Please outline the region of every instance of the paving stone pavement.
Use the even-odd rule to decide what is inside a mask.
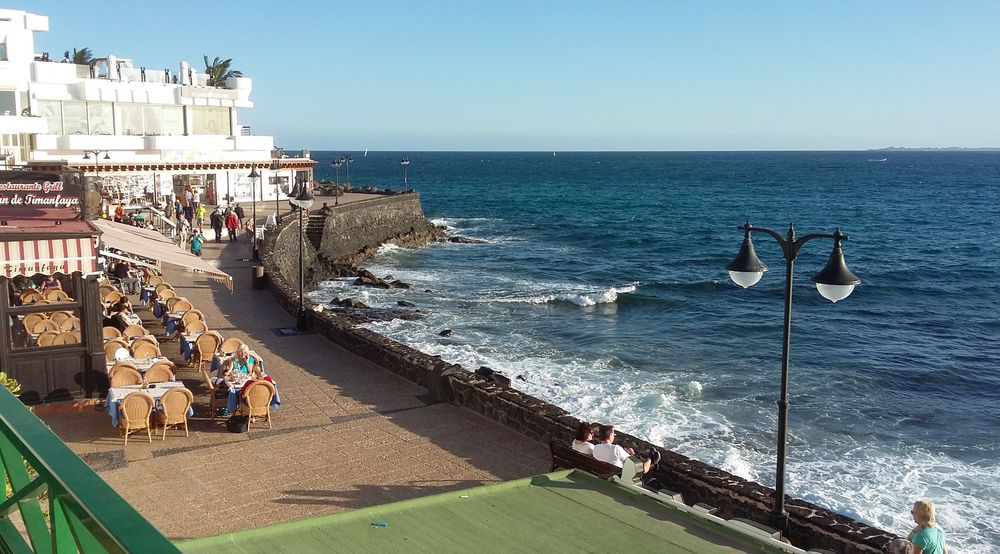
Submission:
[[[207,391],[195,369],[182,367],[177,376],[195,393],[195,415],[190,424],[190,438],[171,430],[165,441],[132,434],[126,449],[106,413],[91,409],[40,409],[43,419],[114,488],[165,535],[174,540],[215,534],[299,518],[365,507],[542,473],[549,469],[548,447],[461,407],[433,402],[425,389],[349,352],[321,337],[312,335],[278,337],[271,329],[295,326],[295,320],[273,301],[268,290],[251,290],[250,245],[245,241],[216,243],[209,229],[203,255],[234,277],[234,293],[198,274],[168,269],[163,274],[179,293],[205,313],[210,329],[241,338],[260,354],[281,395],[282,407],[272,412],[273,430],[257,423],[247,435],[226,432],[224,418],[209,419]],[[148,329],[161,335],[164,329],[149,311],[139,311]],[[178,342],[161,343],[164,354],[180,362]],[[258,206],[261,220],[267,214]]]

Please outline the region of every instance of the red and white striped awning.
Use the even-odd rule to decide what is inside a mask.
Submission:
[[[94,236],[80,238],[57,238],[0,242],[0,265],[3,276],[10,277],[21,275],[32,275],[36,273],[51,274],[56,272],[67,273],[78,271],[89,273],[96,271],[97,266]]]

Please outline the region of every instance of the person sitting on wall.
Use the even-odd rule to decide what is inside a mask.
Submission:
[[[593,434],[594,428],[592,424],[585,422],[581,422],[577,429],[576,434],[571,446],[575,451],[592,456],[594,455],[594,451],[595,445],[590,442],[593,438]]]
[[[613,444],[615,437],[614,427],[610,425],[602,425],[599,430],[599,443],[594,447],[593,456],[599,460],[616,466],[622,468],[625,460],[632,456],[636,456],[635,451],[631,448],[624,448],[617,444]],[[643,461],[643,474],[647,473],[657,465],[660,459],[660,454],[655,448],[651,448],[649,452],[646,456],[639,456]]]

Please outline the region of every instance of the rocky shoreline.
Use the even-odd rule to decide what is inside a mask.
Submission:
[[[307,300],[310,329],[354,353],[427,388],[433,399],[466,407],[539,441],[570,441],[579,421],[565,410],[512,388],[510,379],[487,366],[474,371],[421,352],[359,326],[372,318],[421,317],[419,307],[410,305],[375,309],[348,297],[322,307]],[[774,490],[624,433],[620,433],[618,442],[639,451],[657,447],[663,458],[653,477],[684,497],[686,504],[710,505],[715,514],[726,519],[739,517],[767,523]],[[789,537],[795,545],[807,548],[825,548],[844,553],[877,553],[894,535],[799,499],[788,498]],[[380,278],[360,267],[386,243],[413,248],[444,241],[467,242],[457,237],[448,238],[444,229],[432,225],[420,213],[423,224],[411,226],[408,232],[399,233],[332,260],[317,252],[311,252],[306,276],[313,287],[320,281],[336,277],[355,277],[357,286],[374,286],[384,288],[404,288],[408,285],[388,276]],[[289,221],[266,238],[263,259],[274,298],[290,312],[294,312],[299,301],[291,270],[282,240],[285,231],[298,228]]]

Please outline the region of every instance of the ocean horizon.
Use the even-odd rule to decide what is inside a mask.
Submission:
[[[953,551],[986,553],[1000,540],[1000,352],[1000,246],[1000,154],[984,149],[879,149],[848,151],[580,152],[354,152],[349,175],[354,186],[402,187],[401,155],[409,157],[408,187],[418,190],[426,216],[453,234],[481,240],[481,244],[437,244],[414,250],[386,246],[365,266],[379,276],[389,274],[414,286],[409,291],[353,288],[349,279],[324,282],[310,295],[315,302],[352,296],[374,307],[390,307],[405,299],[429,314],[423,320],[370,323],[366,327],[422,351],[473,369],[485,364],[515,379],[513,386],[562,407],[584,420],[612,423],[622,430],[754,481],[773,487],[785,264],[775,241],[760,232],[753,237],[758,254],[771,269],[757,285],[744,291],[730,281],[724,267],[738,252],[745,220],[784,233],[791,222],[799,236],[841,229],[852,238],[843,245],[847,264],[863,281],[852,296],[834,305],[820,297],[809,279],[824,266],[833,242],[815,239],[803,248],[796,263],[790,365],[787,493],[905,536],[911,525],[908,508],[915,498],[932,497]],[[312,151],[316,178],[335,179],[330,162],[339,152]]]

